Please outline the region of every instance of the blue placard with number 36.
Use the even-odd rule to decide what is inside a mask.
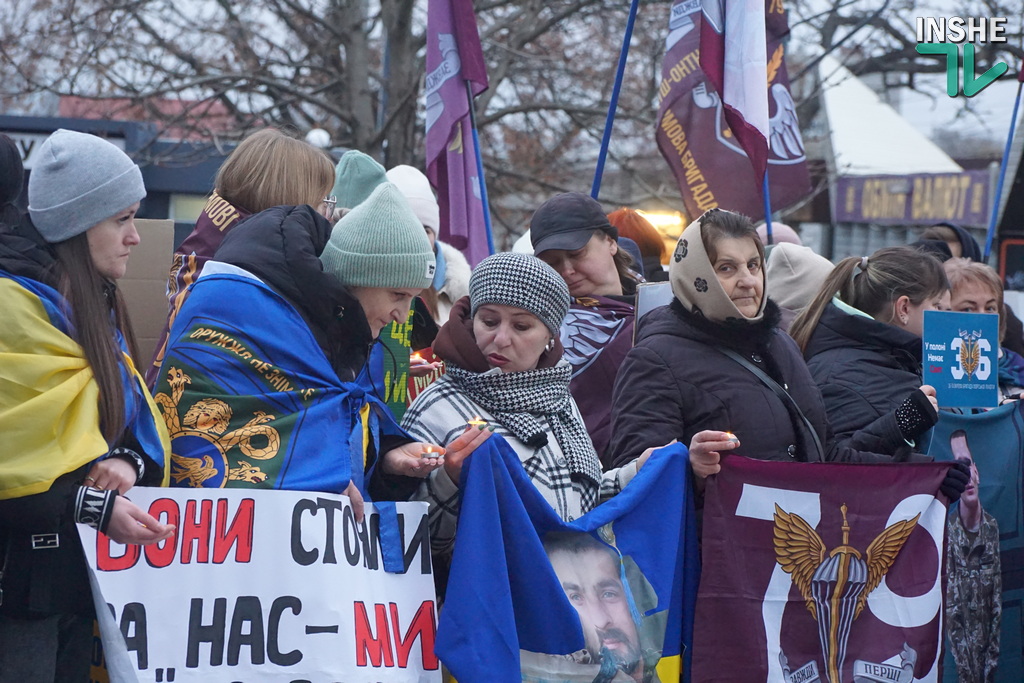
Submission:
[[[965,313],[927,310],[924,314],[923,355],[923,383],[936,387],[939,406],[945,408],[994,408],[999,402],[998,381],[998,314]]]

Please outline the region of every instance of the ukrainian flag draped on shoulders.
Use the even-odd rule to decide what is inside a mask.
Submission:
[[[497,435],[476,450],[463,469],[461,509],[445,604],[441,610],[436,651],[455,678],[461,681],[657,681],[677,683],[685,669],[691,639],[698,570],[695,521],[690,490],[686,449],[678,444],[658,450],[622,492],[575,521],[562,521],[533,485],[514,451]]]
[[[0,270],[0,297],[5,319],[0,328],[0,433],[4,438],[4,465],[0,472],[0,499],[11,499],[48,491],[56,479],[108,453],[110,449],[100,430],[99,389],[82,348],[74,338],[73,326],[68,315],[69,304],[55,289],[39,281]],[[148,456],[164,466],[169,452],[168,436],[159,412],[128,354],[124,352],[122,370],[126,401],[126,425]],[[125,352],[125,341],[118,335],[120,346]]]
[[[353,479],[365,495],[364,474],[368,478],[374,466],[367,453],[379,453],[379,436],[403,433],[364,376],[353,382],[341,381],[297,308],[266,283],[241,268],[211,262],[192,290],[171,328],[168,346],[155,395],[172,438],[172,486],[235,487],[341,492]]]

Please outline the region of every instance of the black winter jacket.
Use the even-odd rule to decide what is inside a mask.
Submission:
[[[715,349],[720,347],[731,348],[752,361],[787,390],[817,433],[827,461],[889,462],[891,457],[838,446],[832,437],[820,395],[794,341],[778,330],[779,308],[769,300],[762,320],[756,323],[718,324],[688,312],[675,299],[669,306],[658,308],[644,317],[634,346],[619,370],[613,397],[613,437],[610,450],[616,466],[624,465],[641,454],[646,448],[660,446],[676,439],[688,446],[694,434],[704,430],[731,431],[742,443],[734,453],[757,459],[787,461],[816,461],[820,459],[812,440],[801,423],[791,417],[782,399],[743,366]]]
[[[895,410],[921,386],[921,337],[896,327],[864,316],[847,313],[830,303],[824,310],[804,353],[808,368],[822,395],[828,418],[837,439],[842,444],[850,444],[858,430],[867,430],[878,437],[875,443],[858,442],[864,447],[880,452],[909,452],[910,448],[897,424]]]

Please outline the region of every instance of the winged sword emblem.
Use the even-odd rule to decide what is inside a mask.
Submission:
[[[979,368],[981,357],[981,350],[979,342],[981,335],[981,331],[975,331],[971,332],[960,330],[958,336],[963,340],[959,350],[959,361],[961,369],[966,375],[968,380],[971,380]]]
[[[849,544],[850,527],[847,518],[847,505],[841,505],[843,542],[829,553],[821,538],[803,518],[785,511],[776,504],[774,519],[774,547],[778,564],[789,574],[803,597],[807,608],[817,623],[828,678],[831,683],[839,683],[852,623],[863,611],[868,595],[876,589],[893,564],[906,541],[917,524],[920,515],[893,523],[871,542],[863,555]]]

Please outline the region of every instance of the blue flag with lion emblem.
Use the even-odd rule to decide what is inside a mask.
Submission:
[[[402,433],[384,404],[366,389],[370,384],[341,382],[303,319],[291,304],[260,280],[240,274],[220,273],[200,278],[174,322],[155,395],[170,433],[172,449],[171,486],[211,487],[238,487],[341,492],[352,478],[365,495],[364,472],[368,447],[378,450],[377,435]]]

